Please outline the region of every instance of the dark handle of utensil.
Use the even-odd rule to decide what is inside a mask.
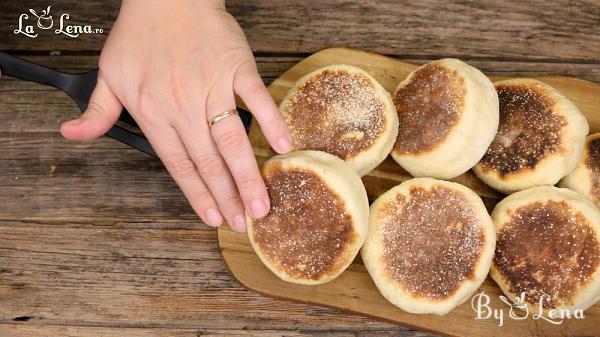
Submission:
[[[0,52],[0,68],[5,75],[23,80],[29,81],[52,86],[61,90],[68,94],[78,105],[82,112],[86,110],[92,92],[95,87],[97,79],[98,69],[83,73],[77,74],[69,74],[58,71]],[[114,126],[105,134],[108,136],[129,146],[155,157],[157,156],[148,140],[144,136],[131,131],[114,124]],[[250,113],[242,109],[238,109],[240,117],[248,134],[251,124],[251,117]],[[118,119],[129,124],[136,125],[135,121],[128,112],[124,109]]]
[[[97,78],[97,69],[89,72],[78,74],[69,74],[57,71],[4,53],[0,53],[0,68],[4,75],[24,80],[52,86],[61,90],[68,94],[78,105],[82,113],[86,109],[92,92],[95,86]],[[125,144],[137,149],[154,157],[158,157],[149,142],[144,136],[140,135],[116,125],[115,125],[105,134],[108,136]],[[121,114],[120,119],[130,123],[134,121],[125,109]]]
[[[130,131],[123,128],[117,125],[115,125],[106,132],[107,136],[138,150],[147,154],[155,158],[158,158],[149,141],[143,136]],[[125,110],[123,110],[122,114],[128,112]]]
[[[18,58],[5,53],[0,53],[0,67],[2,70],[2,74],[24,80],[53,86],[62,90],[66,90],[65,85],[68,80],[69,74],[64,73]]]

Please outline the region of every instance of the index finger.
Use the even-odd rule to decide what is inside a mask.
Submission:
[[[234,90],[242,99],[254,116],[260,125],[262,131],[269,143],[277,152],[281,154],[289,152],[292,147],[292,139],[286,124],[278,108],[262,80],[253,62],[246,62],[241,65],[236,72],[234,82]]]

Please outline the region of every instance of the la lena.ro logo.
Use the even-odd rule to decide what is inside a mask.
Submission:
[[[52,29],[54,25],[54,20],[52,15],[50,14],[51,6],[49,6],[38,14],[34,9],[28,9],[31,16],[25,12],[19,16],[18,23],[18,28],[13,31],[16,35],[21,34],[30,38],[34,38],[38,36],[37,29],[46,30]],[[90,25],[79,25],[69,24],[70,15],[68,13],[64,13],[59,16],[58,23],[58,27],[53,31],[57,35],[62,34],[72,38],[76,38],[82,34],[103,34],[103,28],[94,28]],[[37,23],[33,22],[37,19]]]

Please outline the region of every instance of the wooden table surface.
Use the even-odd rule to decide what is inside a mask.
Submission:
[[[221,259],[214,230],[202,225],[160,163],[105,137],[82,145],[62,139],[58,131],[59,123],[78,114],[76,106],[65,94],[47,87],[7,78],[0,80],[0,336],[198,336],[202,335],[287,336],[323,335],[332,336],[430,336],[429,334],[334,310],[270,299],[244,289],[230,276]],[[304,56],[330,46],[350,46],[389,55],[416,63],[444,57],[458,57],[478,67],[488,74],[518,76],[555,74],[575,76],[600,83],[600,1],[461,1],[446,5],[446,1],[300,1],[228,0],[228,7],[243,26],[254,51],[263,78],[268,83]],[[0,49],[46,65],[69,71],[81,71],[95,67],[102,45],[118,12],[119,1],[53,1],[52,13],[69,13],[73,22],[105,29],[102,35],[82,35],[77,40],[45,32],[34,39],[13,34],[19,15],[33,8],[40,12],[50,2],[1,0],[0,9]]]

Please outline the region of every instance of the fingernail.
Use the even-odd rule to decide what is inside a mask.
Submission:
[[[206,217],[208,221],[207,225],[211,226],[212,227],[217,227],[221,225],[223,221],[223,219],[219,211],[214,208],[209,208],[206,212]]]
[[[280,152],[285,153],[289,152],[291,149],[291,142],[288,138],[284,137],[280,137],[277,142]]]
[[[268,214],[268,210],[266,204],[260,199],[256,199],[252,201],[250,206],[252,215],[255,218],[261,218],[267,215]]]
[[[246,225],[245,216],[243,215],[238,215],[234,217],[233,222],[233,229],[239,232],[244,232],[246,229]]]

